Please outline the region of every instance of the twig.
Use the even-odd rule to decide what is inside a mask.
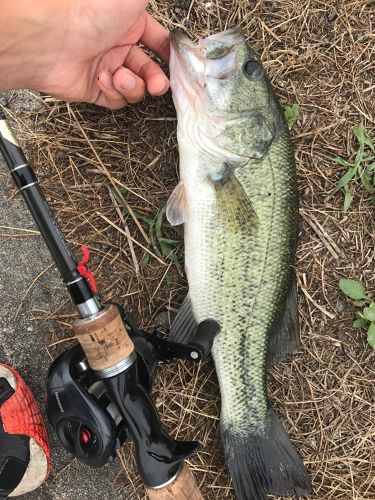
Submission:
[[[51,263],[51,264],[35,277],[34,279],[27,289],[20,302],[16,312],[14,316],[14,320],[17,318],[20,311],[22,307],[24,301],[28,294],[31,289],[41,276],[47,272],[54,264],[55,263]]]
[[[121,233],[128,237],[137,245],[156,259],[163,265],[166,266],[167,264],[155,254],[148,249],[143,245],[136,240],[131,236],[126,234],[124,230],[122,229],[117,225],[111,221],[105,216],[99,212],[96,212],[96,214]]]
[[[2,226],[1,224],[0,229],[18,230],[16,231],[19,231],[29,233],[33,235],[40,235],[40,232],[36,230],[27,229],[21,228],[17,228],[9,226]]]
[[[108,185],[108,189],[110,197],[113,203],[117,213],[124,227],[124,228],[128,242],[130,251],[132,256],[133,263],[135,270],[136,274],[139,275],[140,271],[140,270],[137,258],[134,250],[134,246],[132,241],[130,237],[130,233],[128,225],[125,220],[123,215],[118,205],[111,189]]]
[[[71,341],[77,340],[77,337],[73,336],[74,337],[65,338],[61,340],[57,341],[53,343],[48,346],[49,348],[66,342]]]
[[[171,261],[162,278],[159,282],[151,298],[151,302],[153,300],[158,291],[164,280],[166,276],[169,271],[172,264],[172,261]]]
[[[299,287],[309,301],[324,314],[330,318],[330,319],[334,319],[335,317],[335,315],[329,312],[324,308],[317,303],[311,296],[304,287],[303,287],[300,282],[300,286]]]
[[[139,222],[135,214],[122,195],[122,193],[116,188],[115,188],[117,194],[123,203],[126,209],[127,210],[139,229],[141,233],[145,239],[147,243],[147,244],[151,245],[151,241],[150,239],[145,232],[142,226]],[[117,203],[115,200],[115,204],[117,205]]]
[[[338,260],[341,254],[341,251],[334,241],[327,233],[314,216],[311,214],[307,217],[305,213],[302,210],[301,213],[304,219],[310,226],[315,232],[318,236],[327,249],[336,260]],[[313,218],[314,222],[311,220]]]

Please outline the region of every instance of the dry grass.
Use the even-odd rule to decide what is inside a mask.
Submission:
[[[357,185],[350,213],[343,215],[341,194],[332,197],[331,192],[342,171],[331,159],[337,155],[348,158],[352,150],[351,126],[363,122],[370,135],[375,138],[375,13],[370,1],[295,0],[169,1],[152,1],[150,8],[168,28],[184,26],[195,38],[236,25],[244,29],[252,45],[262,56],[277,93],[284,102],[301,104],[301,116],[293,131],[301,197],[301,231],[297,265],[299,281],[303,352],[288,363],[281,364],[270,372],[270,397],[311,473],[315,491],[313,498],[324,500],[375,500],[374,353],[366,343],[363,332],[350,328],[354,312],[337,290],[339,277],[360,278],[375,293],[374,262],[374,221],[372,199]],[[184,294],[186,282],[167,261],[163,264],[152,256],[148,266],[137,275],[124,224],[109,195],[108,186],[120,187],[127,204],[136,212],[152,215],[167,198],[176,182],[177,173],[176,122],[171,96],[159,99],[146,99],[144,103],[115,113],[84,106],[72,106],[47,99],[43,112],[24,113],[18,120],[25,143],[34,146],[29,149],[42,184],[70,243],[76,247],[84,241],[92,250],[92,265],[104,301],[117,300],[131,310],[144,328],[152,328],[160,319],[159,312],[176,310]],[[212,361],[208,360],[197,366],[182,363],[161,367],[155,392],[156,403],[168,430],[182,438],[198,439],[204,444],[201,453],[190,462],[206,499],[233,498],[228,476],[224,468],[218,430],[219,394]],[[130,455],[126,447],[122,455],[124,474],[113,487],[120,491],[130,479],[135,488],[131,499],[145,498]],[[147,239],[128,212],[123,211],[139,263],[145,252],[138,244],[148,247]],[[54,316],[61,327],[58,333],[51,334],[51,343],[70,337],[68,301]],[[38,313],[42,318],[51,313]],[[49,349],[54,356],[56,346]]]

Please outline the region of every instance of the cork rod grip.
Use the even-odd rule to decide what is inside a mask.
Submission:
[[[117,307],[111,304],[98,313],[95,317],[83,320],[79,319],[75,320],[73,324],[73,332],[77,337],[87,357],[88,363],[93,370],[102,370],[111,368],[128,357],[134,351],[134,345],[127,332]]]
[[[145,488],[150,500],[204,500],[204,499],[196,483],[193,475],[185,461],[181,472],[173,482],[162,488],[159,489]]]

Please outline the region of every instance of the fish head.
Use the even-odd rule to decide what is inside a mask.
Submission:
[[[267,150],[275,135],[277,129],[283,126],[280,109],[267,77],[260,59],[247,43],[241,29],[230,29],[199,40],[196,45],[187,35],[180,31],[172,31],[171,36],[171,57],[170,66],[173,97],[179,120],[186,121],[185,116],[194,114],[196,120],[190,120],[190,124],[184,123],[182,134],[189,135],[189,128],[195,127],[194,135],[190,132],[196,143],[197,135],[201,136],[200,144],[210,145],[217,154],[225,154],[243,158],[262,158]]]

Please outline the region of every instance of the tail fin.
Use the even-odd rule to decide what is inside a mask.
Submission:
[[[273,410],[270,408],[268,426],[261,432],[244,437],[238,437],[230,432],[230,430],[222,429],[222,438],[227,465],[232,479],[237,500],[265,500],[267,492],[282,496],[304,496],[311,490],[311,484],[309,476],[299,456]]]

